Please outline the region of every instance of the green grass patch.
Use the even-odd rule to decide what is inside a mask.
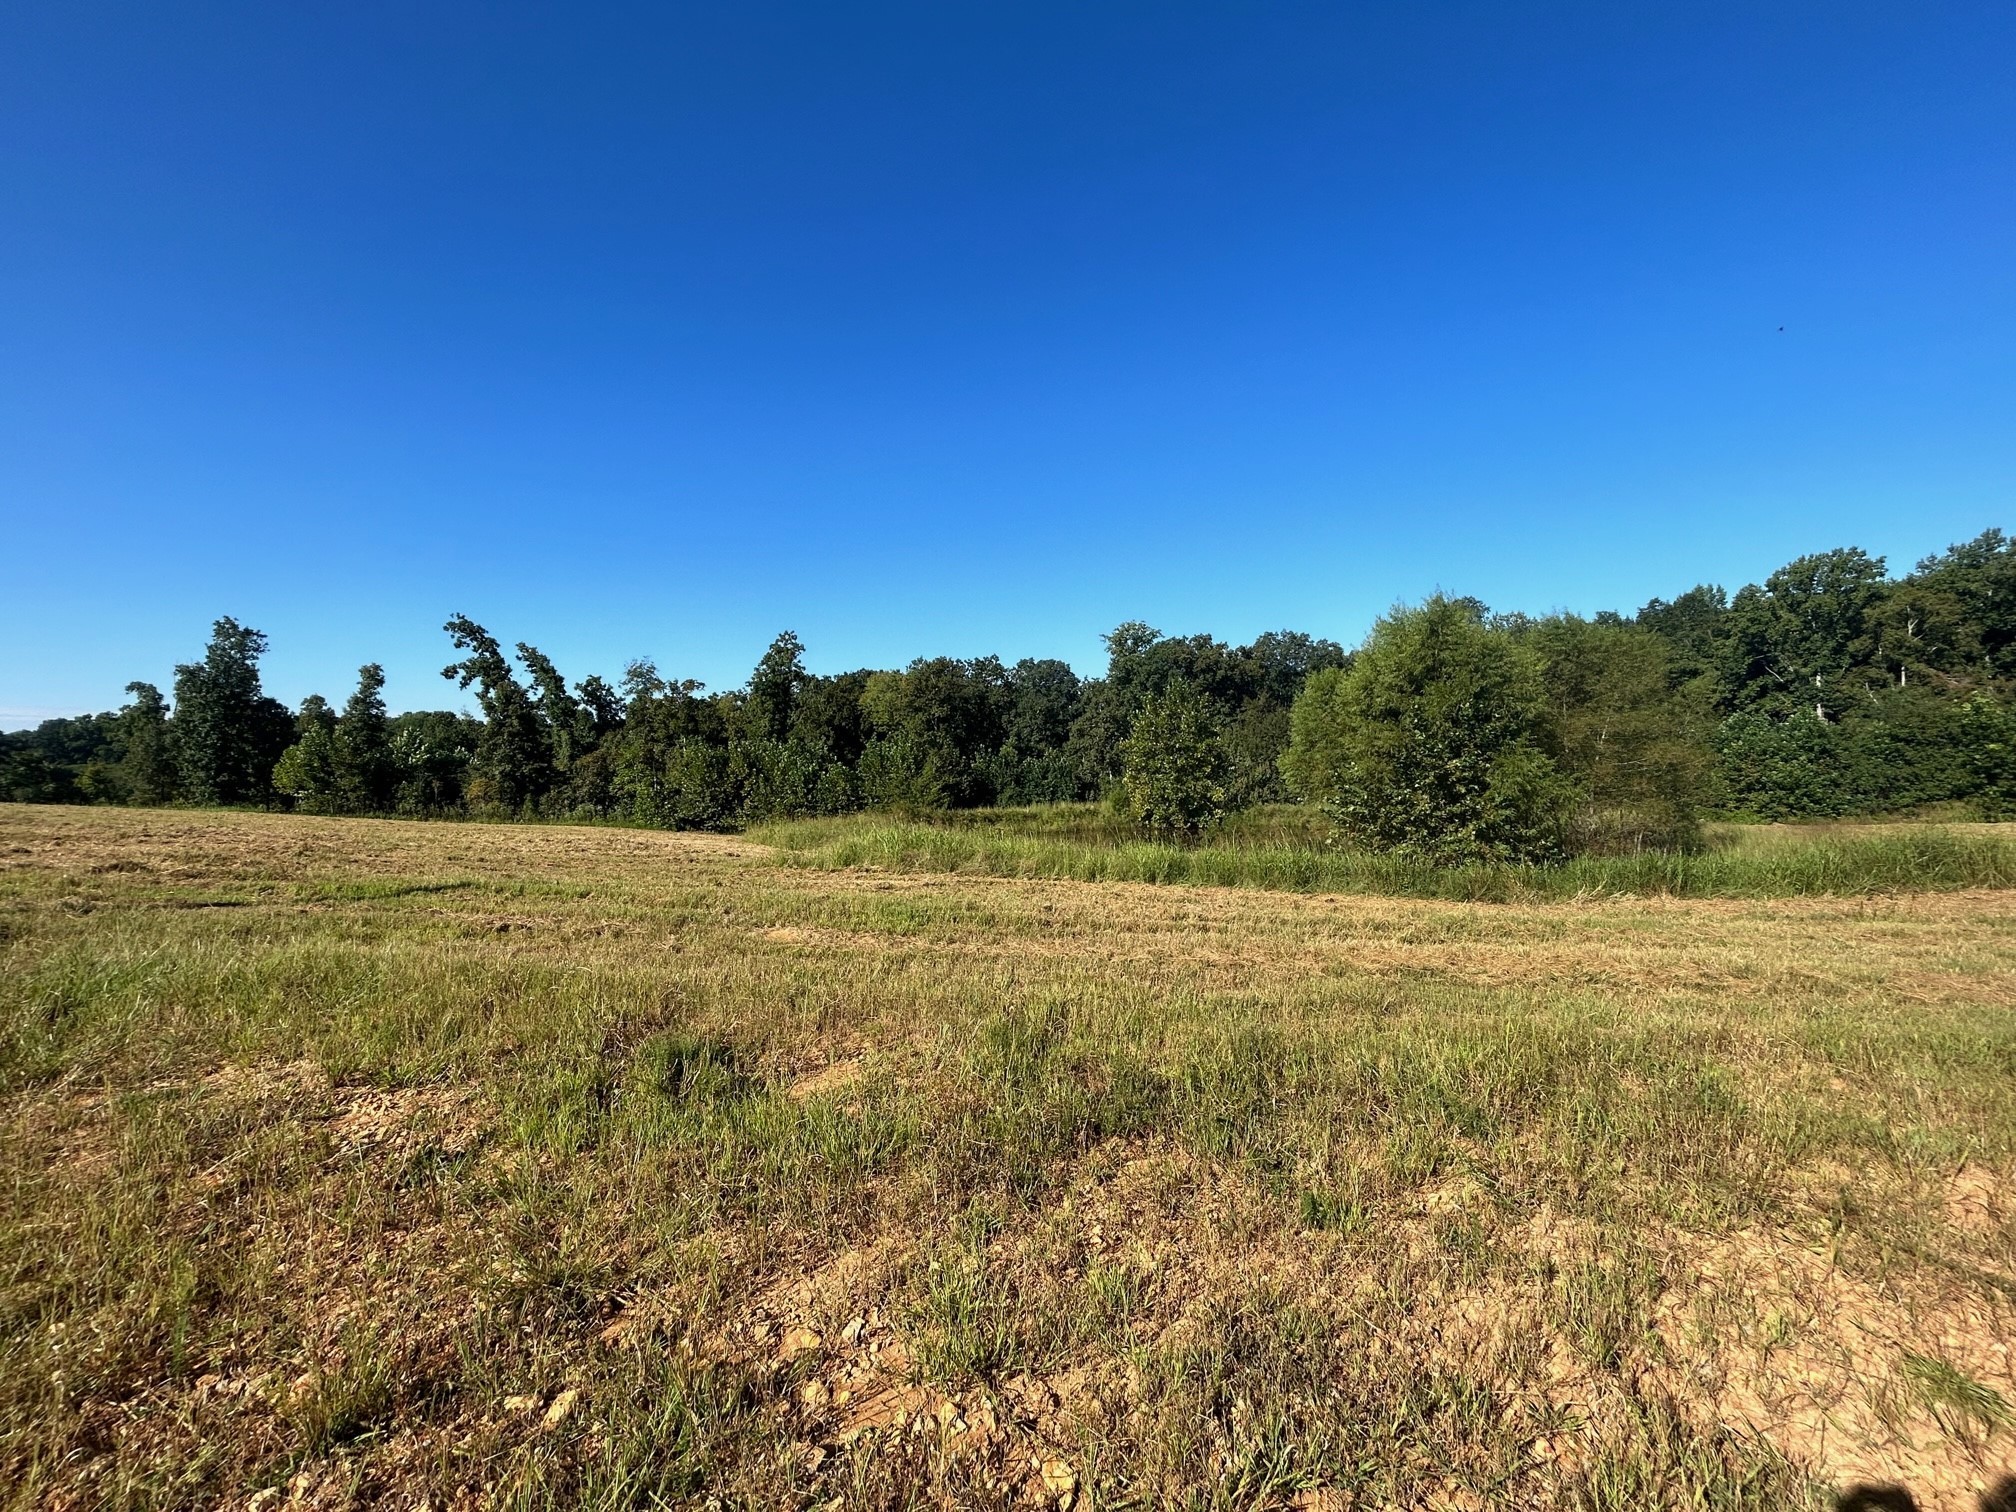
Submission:
[[[899,819],[873,814],[772,824],[752,836],[776,848],[785,862],[800,866],[1225,887],[1503,902],[1632,896],[1757,898],[2005,888],[2016,884],[2016,830],[1928,825],[1772,827],[1756,836],[1741,826],[1719,826],[1707,851],[1581,858],[1557,865],[1474,864],[1444,868],[1411,858],[1328,847],[1313,835],[1307,815],[1290,820],[1269,809],[1192,847],[1146,841],[1101,810],[1086,806]]]

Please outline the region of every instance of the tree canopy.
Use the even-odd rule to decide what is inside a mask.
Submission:
[[[1106,665],[1088,677],[1058,659],[923,656],[902,667],[815,672],[797,635],[780,633],[739,688],[711,690],[638,659],[617,680],[572,679],[529,641],[510,651],[485,627],[458,613],[443,627],[457,655],[443,676],[474,695],[475,712],[386,709],[384,669],[367,663],[340,711],[316,695],[291,712],[263,691],[264,634],[220,617],[200,658],[175,667],[171,696],[136,680],[123,707],[0,735],[0,795],[18,801],[282,805],[324,812],[607,818],[642,824],[727,829],[773,818],[891,805],[918,809],[1113,799],[1152,830],[1190,834],[1221,811],[1302,797],[1334,812],[1347,839],[1449,857],[1692,845],[1704,814],[1775,819],[1891,812],[1955,803],[1998,815],[2016,808],[2016,542],[1994,528],[1889,577],[1886,561],[1851,547],[1811,553],[1734,592],[1701,584],[1627,614],[1496,614],[1474,599],[1443,597],[1383,617],[1357,652],[1301,631],[1271,630],[1244,644],[1127,621],[1105,636]]]

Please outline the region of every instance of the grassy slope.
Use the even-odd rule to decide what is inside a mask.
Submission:
[[[2016,1278],[2016,892],[1776,900],[1480,904],[781,868],[757,845],[648,833],[0,807],[0,1132],[11,1182],[0,1202],[0,1499],[17,1506],[235,1506],[269,1486],[311,1505],[634,1506],[717,1497],[724,1506],[1018,1505],[1068,1491],[1083,1506],[1762,1507],[1804,1506],[1824,1482],[1901,1477],[1931,1511],[1965,1507],[2011,1452]]]
[[[1699,897],[1770,897],[2016,886],[2016,827],[1999,825],[1718,826],[1705,854],[1589,858],[1549,867],[1491,865],[1439,868],[1397,858],[1328,848],[1311,819],[1287,809],[1240,817],[1199,846],[1148,843],[1094,808],[988,810],[923,822],[864,815],[770,825],[753,833],[800,865],[1105,881],[1119,880],[1483,901],[1570,899],[1612,895]]]

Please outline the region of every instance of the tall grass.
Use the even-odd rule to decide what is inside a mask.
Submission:
[[[1737,825],[1719,828],[1708,851],[1695,854],[1649,852],[1624,856],[1580,858],[1556,865],[1475,864],[1441,868],[1416,859],[1325,847],[1310,815],[1265,809],[1194,847],[1145,841],[1113,816],[1089,807],[993,811],[928,820],[865,815],[777,824],[753,832],[790,863],[817,868],[871,867],[1014,877],[1182,884],[1486,901],[1546,900],[1596,896],[1757,897],[1872,894],[2016,886],[2016,831],[1918,826],[1813,827],[1754,838]]]

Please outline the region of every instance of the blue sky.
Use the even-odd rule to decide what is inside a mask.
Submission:
[[[386,664],[394,707],[455,705],[440,622],[456,610],[545,650],[575,678],[648,653],[669,673],[734,686],[776,630],[797,629],[817,670],[904,663],[917,654],[1057,655],[1096,671],[1100,633],[1124,618],[1239,640],[1283,625],[1354,641],[1385,606],[1442,587],[1512,609],[1629,607],[1705,580],[1740,585],[1802,551],[1852,543],[1909,561],[2011,518],[2016,414],[2016,9],[2001,4],[715,5],[105,5],[83,0],[0,17],[0,724],[117,704],[129,678],[166,682],[224,612],[270,633],[269,689],[342,696],[365,659]]]

